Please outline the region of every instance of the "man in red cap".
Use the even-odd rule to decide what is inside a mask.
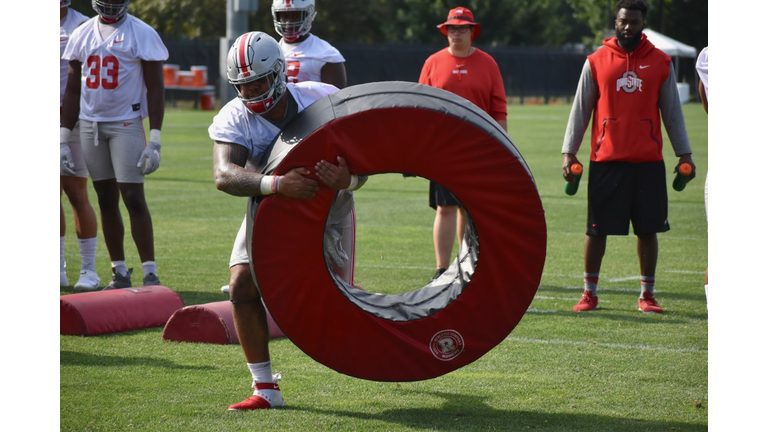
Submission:
[[[440,32],[447,37],[448,47],[430,56],[423,66],[418,83],[443,89],[463,97],[476,105],[496,120],[503,129],[507,132],[507,110],[506,95],[500,71],[497,64],[490,55],[473,46],[472,42],[481,34],[482,28],[474,19],[472,11],[464,7],[457,7],[449,11],[447,21],[437,26]],[[437,270],[433,279],[438,277],[449,267],[454,237],[458,234],[459,242],[463,239],[466,216],[465,211],[449,190],[437,183],[430,181],[430,206],[436,210],[436,216],[433,228],[433,239],[435,247]]]

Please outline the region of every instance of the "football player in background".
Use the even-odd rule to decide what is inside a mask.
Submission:
[[[96,271],[97,229],[96,215],[89,200],[87,186],[88,172],[81,148],[79,132],[79,123],[75,123],[73,131],[68,142],[60,144],[60,194],[65,193],[72,207],[77,237],[81,254],[81,264],[80,277],[74,287],[76,291],[94,291],[100,287],[100,279]],[[64,52],[72,32],[90,18],[70,8],[71,0],[60,0],[60,57]],[[70,286],[66,271],[65,246],[66,223],[63,207],[60,202],[60,286]],[[69,62],[60,58],[60,112],[68,77]]]
[[[704,110],[708,115],[708,47],[704,47],[697,58],[696,65],[696,69],[700,79],[698,89]],[[705,180],[704,192],[705,206],[705,211],[708,221],[708,171]],[[708,266],[705,273],[705,296],[708,303]]]
[[[293,83],[307,81],[324,82],[335,86],[340,89],[346,87],[347,83],[346,69],[344,64],[345,60],[339,51],[327,42],[310,32],[316,13],[314,0],[274,0],[271,7],[272,16],[276,32],[281,36],[279,43],[286,58],[288,82]]]
[[[215,184],[218,189],[231,195],[242,197],[256,197],[279,194],[295,199],[309,199],[315,196],[319,188],[317,181],[305,177],[311,172],[303,167],[295,168],[282,175],[264,175],[246,167],[249,162],[255,166],[278,134],[297,114],[316,101],[339,90],[334,86],[317,82],[287,83],[285,58],[279,45],[272,37],[262,32],[250,32],[240,36],[234,43],[227,54],[227,77],[239,96],[225,105],[215,117],[208,131],[213,142],[213,168]],[[283,399],[277,381],[281,375],[273,374],[268,347],[269,331],[266,312],[251,272],[246,242],[246,220],[244,219],[234,245],[230,260],[230,296],[235,326],[252,378],[253,395],[242,402],[229,406],[230,411],[263,409],[283,406]],[[366,177],[351,174],[343,158],[337,157],[337,165],[321,160],[315,166],[317,177],[331,188],[339,191],[330,213],[329,224],[342,228],[347,215],[353,211],[354,203],[351,191],[359,188],[365,183]],[[335,260],[334,271],[342,271],[337,267],[351,267],[351,260],[333,253],[341,243],[331,244],[325,241],[326,257]]]
[[[316,14],[314,0],[274,0],[271,7],[275,30],[281,37],[279,44],[286,59],[287,82],[296,83],[309,81],[330,84],[340,89],[346,87],[347,83],[345,60],[339,51],[327,42],[311,33],[311,26]],[[220,288],[223,293],[229,293],[229,285],[225,285]]]
[[[126,267],[124,248],[124,228],[119,203],[121,197],[129,213],[132,235],[141,260],[144,274],[143,285],[159,285],[154,251],[153,224],[144,193],[145,176],[155,171],[160,165],[161,131],[165,101],[162,62],[168,59],[168,52],[157,32],[142,21],[127,13],[130,0],[93,0],[93,6],[98,15],[82,25],[72,33],[62,59],[69,61],[68,81],[62,104],[61,131],[61,145],[63,154],[79,117],[82,151],[98,197],[103,233],[112,265],[113,281],[104,289],[127,288],[132,286],[131,276],[132,270]],[[145,135],[143,121],[149,116],[150,135],[148,143]],[[71,165],[71,161],[63,160],[64,165]]]

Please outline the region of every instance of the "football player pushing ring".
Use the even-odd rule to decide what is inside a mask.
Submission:
[[[314,199],[294,200],[275,194],[250,202],[248,243],[251,248],[250,262],[261,296],[279,327],[298,347],[319,362],[346,375],[378,381],[414,381],[437,377],[475,361],[507,337],[525,313],[540,283],[546,253],[546,226],[543,208],[530,170],[506,133],[490,116],[450,92],[415,83],[385,82],[349,87],[323,98],[306,108],[278,135],[259,167],[263,175],[282,175],[297,167],[313,167],[316,160],[330,160],[342,154],[350,171],[362,176],[380,173],[412,173],[447,186],[463,204],[470,216],[461,250],[448,271],[421,289],[397,295],[373,294],[357,289],[335,274],[325,255],[323,244],[327,215],[338,193],[322,184]],[[449,140],[456,148],[450,152],[440,151]]]

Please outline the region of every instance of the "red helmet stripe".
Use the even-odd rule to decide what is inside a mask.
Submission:
[[[241,37],[240,44],[238,51],[238,60],[241,72],[244,78],[245,77],[249,76],[247,60],[247,51],[248,41],[252,36],[252,32],[244,36],[246,37]]]

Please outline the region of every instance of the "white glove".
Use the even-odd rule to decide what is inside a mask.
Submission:
[[[341,233],[334,228],[329,226],[324,230],[324,253],[327,259],[331,260],[337,267],[343,267],[345,263],[349,258],[345,251],[343,249],[341,243]]]
[[[143,164],[142,174],[146,175],[150,174],[158,169],[160,165],[160,153],[161,145],[157,142],[149,141],[142,153],[136,168],[142,168]]]
[[[74,176],[76,174],[75,170],[75,166],[70,148],[66,142],[60,142],[60,175]]]

